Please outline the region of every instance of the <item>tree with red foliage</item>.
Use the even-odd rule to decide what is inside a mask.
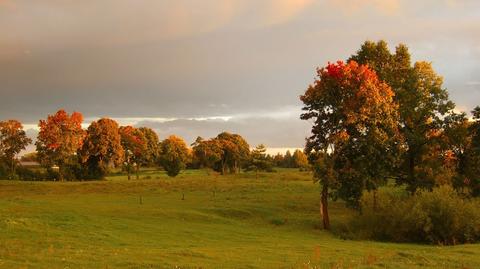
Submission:
[[[386,180],[395,159],[398,142],[398,108],[393,99],[394,93],[387,84],[379,80],[375,72],[366,65],[360,65],[353,61],[346,64],[340,61],[336,63],[330,63],[324,68],[317,69],[318,78],[300,98],[304,105],[301,120],[313,120],[312,134],[307,140],[305,151],[310,155],[310,159],[314,167],[315,179],[322,184],[321,207],[324,228],[329,230],[328,197],[333,188],[338,196],[355,205],[364,189],[374,190]]]
[[[59,179],[63,181],[64,177],[64,165],[75,156],[77,152],[82,146],[86,132],[82,129],[81,124],[83,120],[82,113],[74,112],[70,115],[62,109],[57,112],[53,115],[48,115],[47,120],[40,120],[39,125],[40,131],[37,138],[36,146],[40,162],[49,169],[56,164],[59,168]]]
[[[125,167],[127,171],[129,181],[132,177],[130,176],[132,168],[135,168],[136,178],[139,179],[139,167],[145,153],[146,155],[147,147],[147,142],[143,132],[136,128],[131,126],[121,126],[119,130],[120,135],[121,139],[121,143],[125,152]]]

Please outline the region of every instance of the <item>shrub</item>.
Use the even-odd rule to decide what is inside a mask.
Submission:
[[[20,180],[31,181],[35,181],[44,180],[48,178],[48,176],[44,173],[37,169],[35,169],[19,166],[18,168],[17,166],[16,172]]]
[[[399,242],[419,242],[437,244],[451,244],[476,242],[480,240],[480,201],[464,199],[450,186],[442,186],[429,191],[420,191],[411,196],[407,195],[404,190],[381,189],[376,196],[376,208],[373,208],[373,193],[366,193],[361,197],[362,213],[353,220],[350,227],[343,227],[343,236],[357,238]]]

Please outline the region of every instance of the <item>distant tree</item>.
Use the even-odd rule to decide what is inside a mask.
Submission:
[[[153,129],[145,127],[140,127],[138,130],[142,133],[145,139],[146,143],[146,149],[143,155],[140,157],[143,157],[139,160],[142,165],[146,166],[153,165],[158,162],[159,154],[159,139],[157,134]]]
[[[139,171],[141,163],[147,150],[147,142],[145,137],[143,133],[138,129],[131,126],[121,126],[119,129],[121,139],[121,143],[124,150],[125,170],[126,168],[128,180],[132,179],[131,178],[131,173],[133,168],[136,175],[136,179],[139,180]]]
[[[449,100],[447,91],[442,86],[443,82],[441,77],[435,73],[430,63],[424,62],[417,62],[412,67],[408,48],[402,44],[397,47],[394,54],[390,53],[386,41],[380,41],[376,43],[367,40],[362,46],[358,52],[349,59],[356,61],[361,64],[367,64],[375,70],[381,80],[386,82],[395,91],[395,100],[399,107],[399,128],[405,142],[403,147],[406,151],[402,155],[402,166],[398,168],[399,181],[407,184],[412,192],[418,188],[431,187],[429,183],[425,187],[420,175],[423,171],[431,169],[427,166],[428,162],[422,162],[423,156],[429,154],[428,148],[435,147],[431,134],[439,129],[442,124],[443,116],[454,108],[454,104]]]
[[[283,167],[286,168],[293,168],[294,166],[294,162],[293,157],[290,151],[291,150],[287,150],[284,156],[283,161]]]
[[[49,169],[54,165],[59,166],[59,180],[64,181],[65,165],[71,161],[77,162],[76,153],[82,146],[85,133],[81,126],[83,119],[82,113],[74,112],[70,115],[63,110],[60,110],[53,115],[48,115],[47,120],[40,120],[39,125],[40,130],[37,139],[36,146],[40,162]]]
[[[80,155],[83,163],[87,166],[90,176],[94,178],[103,178],[108,172],[110,167],[121,165],[124,158],[124,150],[121,143],[121,137],[119,131],[119,125],[113,119],[103,118],[99,120],[91,123],[87,130],[87,134],[82,147],[80,151]]]
[[[193,153],[193,157],[200,167],[215,168],[216,164],[222,160],[222,156],[223,152],[219,142],[215,139],[205,140],[199,136],[193,144],[192,143],[193,149],[192,147]]]
[[[174,177],[178,175],[182,169],[185,169],[187,161],[189,160],[189,151],[184,140],[179,137],[172,135],[166,139],[161,142],[160,147],[160,161],[167,173],[170,177]]]
[[[280,153],[277,153],[273,158],[273,162],[276,167],[283,167],[284,160],[284,156]]]
[[[304,112],[300,118],[304,120],[313,120],[312,134],[307,140],[305,152],[316,157],[312,159],[312,163],[316,166],[314,176],[322,185],[322,195],[321,199],[324,225],[324,229],[329,229],[328,202],[329,189],[334,181],[339,181],[338,195],[352,205],[356,204],[364,188],[374,190],[381,184],[385,182],[389,174],[398,142],[397,125],[397,107],[393,100],[394,94],[389,86],[378,79],[375,73],[367,66],[360,65],[353,61],[346,64],[340,61],[317,70],[318,78],[300,98],[304,104]],[[320,165],[331,165],[328,167],[317,167]]]
[[[295,168],[299,168],[302,171],[307,171],[309,168],[309,164],[307,156],[300,150],[296,149],[298,150],[295,150],[293,155],[292,157],[294,165]]]
[[[271,161],[267,159],[266,151],[266,147],[262,144],[261,144],[251,151],[250,158],[247,165],[246,170],[249,171],[255,171],[256,179],[258,179],[258,172],[261,171],[271,171],[272,169],[272,163]]]
[[[11,176],[15,174],[16,157],[22,150],[26,149],[26,146],[33,142],[31,139],[27,137],[22,125],[19,121],[13,120],[9,120],[5,121],[0,121],[0,157],[5,160],[9,167]]]
[[[227,167],[231,173],[236,173],[240,170],[242,163],[246,162],[248,159],[250,151],[248,143],[246,142],[244,138],[237,134],[233,134],[226,132],[222,132],[215,138],[221,149],[222,153],[220,162],[221,170],[222,174],[225,174]]]

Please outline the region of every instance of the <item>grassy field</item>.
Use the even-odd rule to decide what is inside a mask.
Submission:
[[[0,181],[0,268],[421,268],[480,268],[480,245],[468,245],[448,247],[342,240],[327,232],[321,230],[318,210],[319,196],[319,187],[313,183],[308,173],[291,170],[280,170],[276,173],[261,174],[257,181],[252,173],[223,177],[201,170],[184,172],[175,179],[167,178],[162,172],[143,171],[140,180],[127,181],[125,175],[113,176],[104,181],[96,182],[34,182]],[[339,201],[331,204],[332,226],[346,221],[352,215]]]

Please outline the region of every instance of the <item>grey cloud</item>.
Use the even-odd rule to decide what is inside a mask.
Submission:
[[[364,8],[363,1],[353,1],[354,5],[344,5],[351,1],[275,0],[262,1],[246,0],[194,0],[150,1],[144,0],[66,1],[54,0],[40,1],[18,0],[0,8],[0,118],[17,118],[26,123],[34,123],[61,108],[83,112],[86,118],[109,117],[119,118],[126,117],[198,118],[202,117],[248,115],[249,120],[234,119],[230,122],[194,122],[181,120],[157,126],[162,135],[171,130],[190,139],[197,135],[213,136],[223,129],[231,129],[251,138],[252,143],[268,143],[271,139],[276,146],[302,146],[306,130],[300,120],[289,115],[274,119],[258,117],[266,112],[301,106],[299,96],[314,79],[315,68],[331,61],[348,58],[365,39],[386,39],[392,46],[402,42],[410,46],[414,59],[432,61],[438,72],[445,77],[445,85],[458,105],[468,110],[479,104],[480,92],[465,82],[477,81],[479,76],[480,44],[479,1],[368,1],[368,8]]]
[[[161,123],[157,122],[142,121],[137,123],[136,126],[145,126],[154,129],[159,135],[162,140],[172,134],[182,136],[188,143],[193,143],[198,136],[205,138],[214,137],[221,132],[225,131],[240,134],[253,146],[263,143],[269,147],[280,147],[303,148],[305,139],[309,134],[311,125],[307,122],[301,121],[295,118],[279,119],[274,119],[266,117],[257,117],[255,118],[232,119],[227,121],[223,120],[209,120],[181,119]]]

